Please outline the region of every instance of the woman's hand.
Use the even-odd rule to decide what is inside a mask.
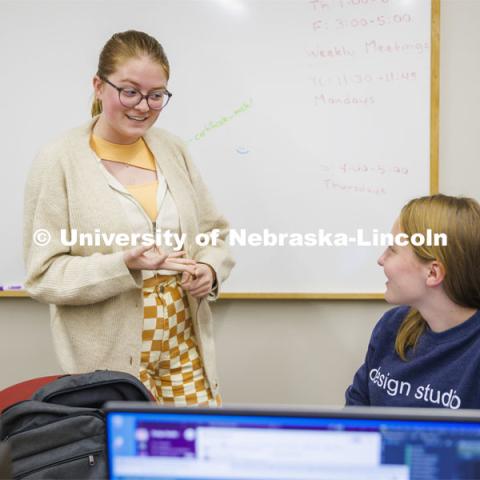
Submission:
[[[197,263],[194,269],[193,275],[190,271],[184,271],[181,283],[182,288],[190,293],[194,298],[203,298],[211,291],[215,278],[215,272],[209,265],[201,263]]]
[[[168,253],[158,248],[154,245],[142,245],[130,249],[124,252],[124,261],[127,267],[132,270],[158,270],[160,269],[176,271],[195,275],[196,262],[193,259],[181,258],[185,253],[183,251]]]

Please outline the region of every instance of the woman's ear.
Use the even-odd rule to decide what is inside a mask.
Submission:
[[[101,99],[101,95],[103,88],[104,82],[97,76],[99,75],[95,75],[92,80],[95,96],[96,99]]]
[[[430,263],[426,282],[428,287],[435,287],[439,285],[443,282],[446,273],[445,268],[441,262],[435,260]]]

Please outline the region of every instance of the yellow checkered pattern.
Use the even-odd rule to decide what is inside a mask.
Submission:
[[[158,403],[179,406],[195,405],[210,406],[220,406],[220,397],[213,398],[203,367],[195,339],[188,300],[179,283],[179,278],[175,276],[161,276],[157,285],[143,287],[144,307],[144,326],[142,334],[142,346],[139,378],[152,393]]]

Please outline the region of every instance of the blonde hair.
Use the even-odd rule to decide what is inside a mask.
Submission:
[[[115,72],[119,65],[128,60],[135,57],[148,56],[154,61],[158,62],[163,68],[168,80],[170,72],[169,62],[162,46],[155,38],[143,32],[133,30],[129,30],[124,32],[115,33],[107,42],[100,53],[97,74],[101,78],[105,78]],[[91,111],[92,117],[102,112],[102,105],[101,100],[95,98],[92,104]]]
[[[410,236],[417,232],[427,236],[427,229],[431,230],[433,234],[444,232],[447,236],[447,245],[426,245],[418,246],[410,245],[418,259],[425,262],[436,260],[442,264],[445,270],[445,277],[442,283],[443,289],[450,300],[459,305],[471,308],[480,308],[480,205],[475,199],[449,196],[440,194],[410,200],[401,210],[399,221],[401,230]],[[415,347],[416,343],[426,327],[426,323],[418,310],[411,308],[399,329],[395,343],[395,350],[401,358],[405,361],[407,349]]]

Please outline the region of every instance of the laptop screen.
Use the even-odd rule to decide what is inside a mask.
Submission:
[[[178,409],[130,407],[120,404],[107,408],[107,441],[110,478],[115,480],[152,479],[248,479],[383,480],[480,479],[480,417],[472,411],[466,416],[428,411],[409,411],[401,413],[388,413],[384,410],[372,409],[367,410],[349,409],[308,412],[294,411],[215,409]]]

